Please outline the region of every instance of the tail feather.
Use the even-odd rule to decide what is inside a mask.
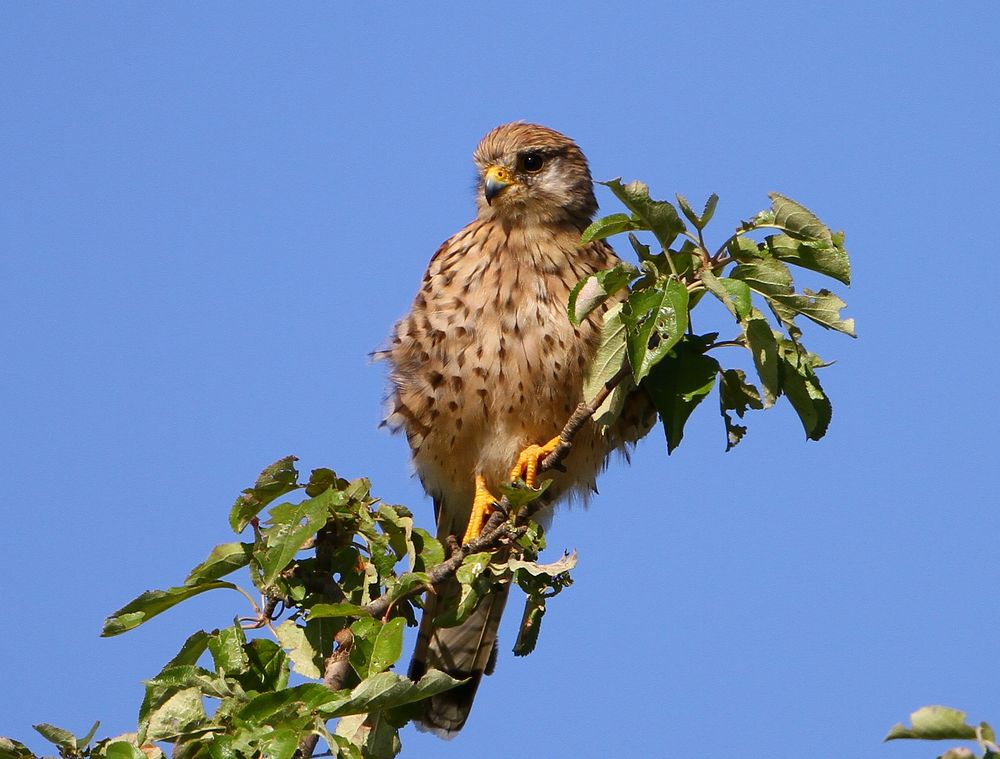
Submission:
[[[466,683],[432,697],[426,701],[424,713],[417,723],[418,728],[432,732],[444,738],[451,738],[461,730],[467,720],[480,682],[484,674],[491,674],[495,663],[497,632],[508,594],[508,586],[501,587],[485,596],[467,619],[455,627],[437,628],[433,621],[441,598],[458,592],[458,584],[439,591],[439,596],[428,595],[409,674],[410,679],[419,679],[429,669],[439,669],[457,679],[468,679]]]

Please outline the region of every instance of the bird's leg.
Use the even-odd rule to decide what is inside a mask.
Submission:
[[[522,478],[527,486],[536,488],[536,478],[539,462],[555,449],[560,444],[560,437],[558,435],[543,445],[530,445],[521,452],[516,463],[511,472],[511,479]]]
[[[484,476],[477,474],[475,480],[475,494],[471,513],[467,529],[461,543],[466,544],[478,537],[481,533],[484,526],[489,517],[495,509],[495,498],[487,488]]]

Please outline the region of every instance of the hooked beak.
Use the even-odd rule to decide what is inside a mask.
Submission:
[[[486,172],[484,183],[484,195],[487,203],[491,205],[494,199],[500,195],[513,181],[509,171],[505,168],[501,166],[490,166]]]

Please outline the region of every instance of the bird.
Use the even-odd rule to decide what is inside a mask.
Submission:
[[[583,382],[599,345],[603,316],[613,301],[601,305],[577,326],[568,319],[567,302],[572,288],[587,276],[613,267],[620,259],[603,239],[581,245],[581,233],[591,223],[598,208],[588,163],[577,143],[559,132],[538,124],[516,122],[499,125],[483,137],[472,155],[477,171],[476,218],[443,243],[431,259],[408,314],[397,323],[382,356],[390,363],[386,424],[405,433],[417,476],[433,500],[438,540],[454,536],[466,543],[478,535],[492,508],[498,485],[520,475],[534,487],[535,467],[556,445],[560,430],[583,397]],[[415,680],[433,667],[468,682],[428,699],[417,727],[449,738],[465,725],[480,681],[495,665],[497,631],[509,588],[504,586],[486,595],[466,620],[455,627],[437,628],[433,617],[447,591],[428,595],[409,674]],[[551,504],[575,495],[587,499],[611,453],[636,440],[651,423],[627,414],[613,429],[601,430],[590,421],[579,432],[561,470],[545,473],[553,479],[545,495]]]

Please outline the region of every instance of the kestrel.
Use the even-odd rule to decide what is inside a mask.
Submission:
[[[547,127],[517,122],[498,126],[484,137],[473,154],[480,175],[476,218],[444,243],[431,260],[409,314],[397,324],[385,355],[391,364],[390,425],[405,431],[419,478],[434,501],[438,537],[463,536],[466,542],[480,532],[500,483],[511,479],[512,464],[521,460],[514,474],[533,475],[528,469],[551,449],[562,427],[582,398],[583,381],[598,345],[605,304],[577,327],[566,316],[569,291],[587,275],[612,267],[620,260],[603,240],[580,246],[581,233],[590,223],[597,208],[588,162],[574,141]],[[420,726],[448,737],[465,725],[481,676],[492,671],[497,630],[507,595],[506,587],[487,595],[466,621],[450,629],[434,627],[436,598],[429,594],[409,675],[416,678],[432,667],[469,682],[429,699]],[[553,479],[547,494],[553,501],[574,491],[586,496],[611,452],[639,436],[623,428],[633,420],[604,433],[590,421],[580,432],[561,472],[545,473]]]

